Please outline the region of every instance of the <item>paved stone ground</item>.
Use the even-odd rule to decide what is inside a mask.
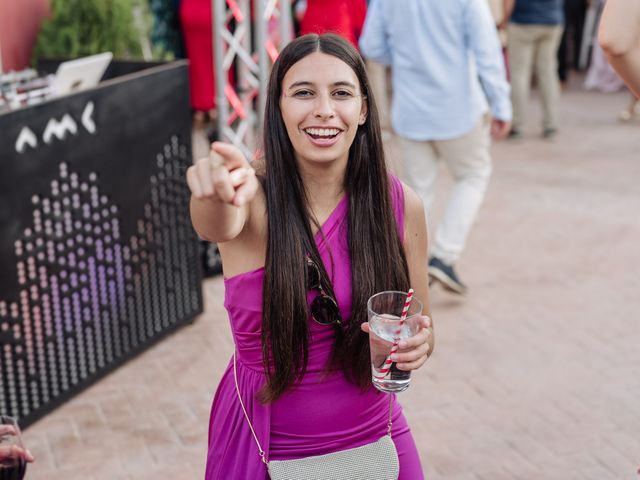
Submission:
[[[564,93],[561,106],[565,123],[555,142],[541,141],[532,123],[539,118],[538,106],[532,103],[531,128],[524,140],[499,144],[495,149],[495,172],[486,201],[459,268],[472,290],[464,300],[434,288],[432,306],[437,336],[437,350],[428,365],[414,376],[412,385],[402,398],[429,480],[611,480],[635,479],[640,460],[640,345],[637,313],[640,309],[639,244],[640,124],[620,125],[614,118],[627,101],[626,94],[604,95],[584,92],[575,87]],[[218,380],[233,348],[222,303],[223,285],[219,278],[204,282],[206,312],[194,324],[179,331],[29,428],[24,439],[38,459],[27,475],[28,480],[203,479],[209,407]]]

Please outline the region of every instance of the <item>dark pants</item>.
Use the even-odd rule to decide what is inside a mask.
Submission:
[[[578,65],[584,25],[587,7],[587,0],[564,0],[565,22],[565,28],[558,51],[558,73],[561,81],[567,81],[569,69],[579,69]]]

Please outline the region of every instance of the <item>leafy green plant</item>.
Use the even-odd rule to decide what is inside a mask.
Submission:
[[[75,58],[111,50],[117,58],[142,58],[142,51],[140,41],[142,32],[137,29],[134,20],[133,10],[137,7],[147,8],[141,5],[142,0],[51,0],[51,17],[44,22],[40,31],[34,53],[34,58]]]

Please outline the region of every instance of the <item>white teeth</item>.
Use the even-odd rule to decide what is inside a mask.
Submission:
[[[335,136],[340,132],[338,129],[324,128],[309,128],[305,129],[306,132],[312,135],[323,137],[331,137]]]

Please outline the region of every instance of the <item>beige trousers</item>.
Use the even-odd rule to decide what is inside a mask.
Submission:
[[[543,112],[543,129],[558,129],[558,103],[560,95],[560,89],[558,76],[557,53],[564,27],[560,25],[528,25],[511,23],[508,27],[508,54],[511,78],[513,113],[513,129],[522,131],[525,125],[526,110],[529,97],[532,76],[535,71],[542,102]]]
[[[416,141],[398,136],[398,144],[403,173],[402,178],[421,198],[425,206],[428,224],[431,216],[436,182],[440,163],[444,164],[452,175],[454,180],[443,216],[435,232],[430,241],[431,249],[430,254],[439,258],[447,264],[454,264],[462,253],[469,233],[483,200],[492,169],[490,150],[491,143],[489,115],[480,120],[473,130],[458,138],[447,140],[425,141]]]

